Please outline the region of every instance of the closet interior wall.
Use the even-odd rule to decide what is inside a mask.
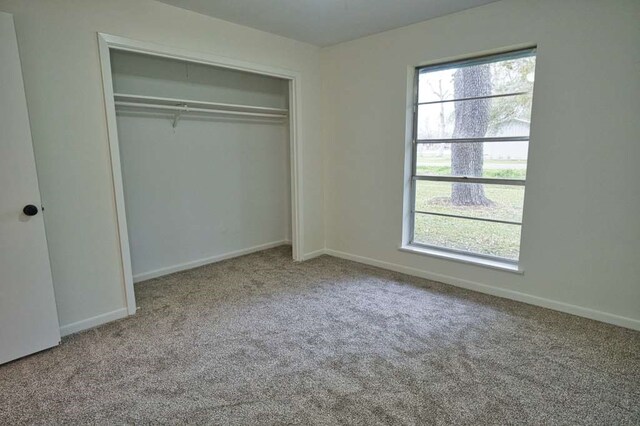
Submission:
[[[286,80],[234,70],[123,51],[111,51],[111,60],[126,214],[134,281],[139,281],[212,261],[222,257],[287,243],[291,241],[291,185],[288,108],[289,84]],[[170,110],[176,106],[199,107],[208,103],[242,105],[252,108],[222,107],[235,113],[208,113]],[[160,108],[129,105],[137,98],[150,103],[144,97],[160,98]],[[281,117],[261,116],[264,111]]]

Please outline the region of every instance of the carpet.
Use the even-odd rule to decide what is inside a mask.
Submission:
[[[540,424],[640,424],[640,332],[326,256],[298,264],[291,260],[291,247],[280,247],[136,284],[139,312],[134,316],[65,338],[59,347],[0,366],[0,424],[191,424],[250,425],[302,424],[307,425]]]

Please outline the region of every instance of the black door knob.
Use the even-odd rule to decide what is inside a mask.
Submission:
[[[25,206],[23,209],[23,213],[27,216],[35,216],[38,212],[39,211],[37,207],[34,205],[30,205],[32,204]]]

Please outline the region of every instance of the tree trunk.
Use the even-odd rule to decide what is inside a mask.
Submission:
[[[477,100],[460,102],[455,104],[455,123],[452,138],[479,138],[485,136],[489,124],[490,98]],[[480,66],[463,67],[454,72],[454,91],[455,99],[491,95],[491,75],[489,65],[478,65]],[[451,143],[451,166],[453,175],[462,176],[481,177],[483,172],[483,143],[465,143]],[[483,184],[473,184],[453,183],[451,201],[455,205],[490,205],[493,203],[485,196]]]

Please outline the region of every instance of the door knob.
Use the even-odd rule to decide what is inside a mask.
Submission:
[[[27,216],[35,216],[38,212],[39,211],[37,207],[35,205],[29,204],[30,205],[26,205],[23,209],[23,213]]]

